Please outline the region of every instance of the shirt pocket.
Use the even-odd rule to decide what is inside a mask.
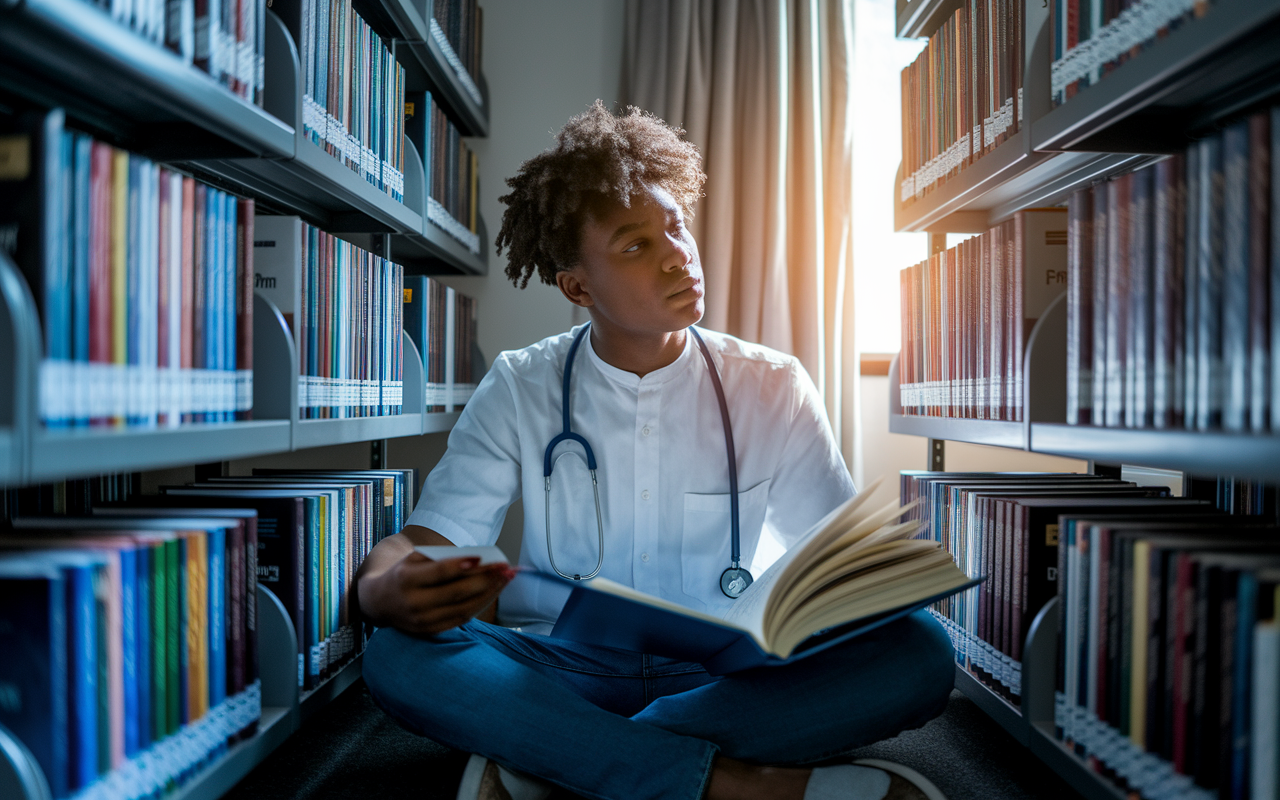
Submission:
[[[550,534],[548,543],[547,526],[548,514],[537,524],[543,544],[549,547],[549,556],[554,556],[554,568],[567,575],[586,575],[592,573],[600,562],[600,539],[596,513],[596,495],[585,458],[576,451],[566,451],[554,458],[549,501]]]
[[[693,602],[689,604],[715,614],[723,614],[732,606],[733,600],[724,595],[720,588],[720,576],[731,564],[731,495],[686,493],[684,497],[684,511],[681,550],[682,591]],[[770,480],[766,480],[749,489],[739,492],[740,546],[740,565],[746,567],[751,564],[762,530],[766,512]]]

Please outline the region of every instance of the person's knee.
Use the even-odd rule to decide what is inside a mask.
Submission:
[[[914,649],[919,672],[916,695],[924,713],[931,718],[942,712],[947,702],[954,684],[955,670],[955,655],[950,640],[942,626],[927,612],[922,611],[912,615],[908,620],[913,629]]]

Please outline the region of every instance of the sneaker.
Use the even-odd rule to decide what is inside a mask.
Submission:
[[[804,800],[946,800],[945,795],[933,784],[917,772],[901,764],[877,759],[861,759],[851,764],[817,768],[813,770],[805,791]]]
[[[509,770],[495,762],[476,754],[471,754],[460,783],[457,800],[544,800],[549,797],[552,791],[551,785],[529,776]]]

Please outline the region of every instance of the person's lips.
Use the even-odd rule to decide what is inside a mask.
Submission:
[[[683,296],[693,295],[698,296],[702,295],[701,281],[694,278],[686,278],[677,285],[675,289],[669,296],[669,298],[679,298]]]

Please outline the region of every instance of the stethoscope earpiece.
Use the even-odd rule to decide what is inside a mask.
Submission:
[[[570,416],[570,389],[573,364],[578,349],[590,327],[589,321],[575,336],[566,358],[562,389],[562,432],[553,438],[544,452],[544,502],[548,557],[553,570],[562,577],[572,580],[584,580],[596,576],[602,567],[604,541],[602,515],[596,471],[597,465],[592,449],[584,437],[571,431]],[[593,487],[599,541],[597,565],[588,575],[566,574],[558,569],[553,556],[550,517],[550,497],[553,451],[562,441],[575,441],[584,448]],[[719,587],[728,598],[736,599],[752,584],[753,578],[748,570],[740,566],[740,536],[736,455],[727,403],[718,371],[706,345],[696,328],[691,326],[690,330],[709,368],[723,423],[729,472],[731,523],[731,566],[722,573]]]

